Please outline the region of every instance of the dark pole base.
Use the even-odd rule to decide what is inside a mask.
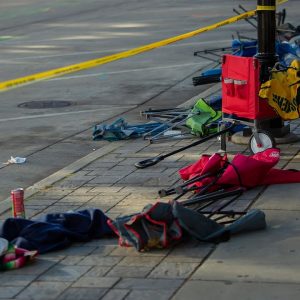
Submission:
[[[263,83],[269,80],[270,74],[270,70],[275,64],[278,60],[276,53],[275,47],[276,25],[276,0],[257,0],[257,17],[258,25],[257,29],[258,43],[258,53],[256,57],[260,63],[261,68],[260,77],[260,83]],[[272,136],[277,137],[281,137],[290,133],[290,127],[285,125],[280,117],[276,118],[262,121],[257,121],[257,127],[264,130],[268,131]]]

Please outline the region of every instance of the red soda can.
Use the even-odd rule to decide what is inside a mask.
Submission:
[[[24,199],[24,192],[23,188],[19,188],[11,191],[12,209],[12,213],[13,217],[18,218],[25,218],[25,214]]]

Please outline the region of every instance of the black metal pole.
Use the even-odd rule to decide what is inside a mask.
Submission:
[[[277,59],[275,47],[276,23],[276,0],[257,0],[257,20],[258,24],[257,28],[258,40],[258,52],[256,56],[260,63],[261,67],[260,81],[263,83],[269,79],[269,68],[273,67]]]
[[[257,20],[258,24],[257,28],[258,42],[258,52],[256,56],[260,63],[261,68],[260,75],[260,83],[264,83],[268,80],[270,75],[269,71],[274,65],[278,59],[276,52],[275,42],[276,38],[276,0],[257,0]],[[268,120],[266,122],[262,121],[258,123],[261,128],[269,131],[275,136],[281,136],[288,132],[284,128],[282,119],[280,117]]]

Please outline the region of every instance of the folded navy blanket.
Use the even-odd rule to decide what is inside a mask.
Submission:
[[[8,241],[17,246],[29,250],[37,250],[41,253],[43,253],[64,248],[68,246],[73,242],[85,242],[96,238],[100,238],[107,235],[112,235],[113,233],[111,229],[107,224],[108,217],[99,209],[86,209],[86,210],[47,214],[41,217],[31,220],[19,218],[8,218],[0,226],[0,237],[7,239]]]

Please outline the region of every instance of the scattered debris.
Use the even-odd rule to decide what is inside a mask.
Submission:
[[[110,125],[102,124],[94,126],[93,136],[93,140],[101,140],[114,141],[127,139],[140,137],[149,132],[153,134],[160,132],[168,128],[168,126],[164,124],[160,123],[151,123],[131,125],[127,124],[123,118],[119,118],[114,122]]]
[[[12,164],[22,164],[26,162],[26,158],[20,157],[15,157],[11,156],[11,158],[5,163],[4,163],[5,165]]]

